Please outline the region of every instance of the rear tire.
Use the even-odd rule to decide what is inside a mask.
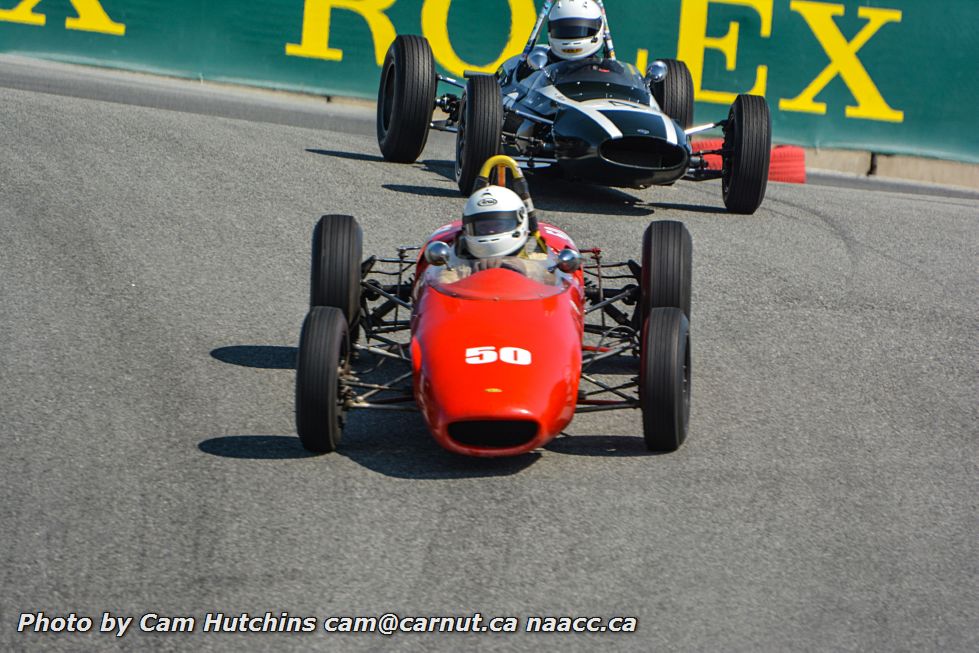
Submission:
[[[650,90],[662,110],[666,114],[686,129],[693,125],[694,113],[694,89],[692,77],[686,64],[682,61],[670,59],[662,59],[667,68],[667,77],[661,82],[652,82]]]
[[[771,117],[767,101],[760,96],[742,94],[737,97],[731,108],[725,132],[722,183],[723,200],[729,212],[740,214],[753,214],[760,206],[764,198],[767,186],[771,154]]]
[[[347,367],[349,359],[349,345],[347,323],[339,309],[332,307],[313,307],[307,315],[303,324],[297,360],[296,401],[296,418],[297,432],[304,448],[314,453],[328,453],[334,451],[341,440],[344,418],[341,402],[340,373]]]
[[[310,307],[322,306],[340,309],[353,332],[356,327],[360,312],[362,243],[363,238],[362,229],[353,217],[348,215],[323,215],[315,227],[313,233],[311,262]]]
[[[641,298],[637,311],[636,328],[641,327],[641,322],[653,309],[671,307],[680,309],[689,321],[691,310],[692,264],[692,238],[684,224],[676,221],[656,221],[649,224],[643,236],[641,278]]]
[[[471,76],[461,100],[460,113],[456,143],[456,152],[455,175],[461,193],[466,196],[470,195],[480,170],[489,158],[500,153],[502,132],[502,101],[501,90],[496,78],[490,75]]]
[[[643,325],[640,378],[640,400],[642,415],[644,440],[648,449],[655,452],[672,452],[677,450],[686,438],[689,420],[691,391],[691,356],[688,320],[678,308],[656,308],[650,312]]]
[[[427,39],[413,35],[399,35],[389,48],[382,69],[377,108],[377,138],[384,159],[392,162],[411,163],[417,160],[426,145],[431,122],[438,81],[433,54]]]

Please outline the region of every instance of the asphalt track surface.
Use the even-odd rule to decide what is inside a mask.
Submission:
[[[515,460],[481,462],[440,451],[416,415],[354,414],[339,454],[308,457],[300,447],[293,426],[294,351],[308,296],[308,248],[312,225],[322,212],[351,212],[365,227],[365,251],[387,254],[455,217],[462,207],[451,176],[452,140],[437,134],[417,165],[385,164],[378,155],[370,110],[296,98],[4,60],[0,64],[0,458],[1,649],[307,650],[818,651],[972,651],[979,633],[977,590],[977,262],[979,199],[820,186],[774,185],[756,216],[728,216],[715,183],[623,192],[532,179],[539,208],[582,246],[601,245],[610,257],[636,257],[642,230],[651,219],[682,219],[694,234],[694,406],[689,440],[675,455],[649,456],[642,450],[638,412],[582,415],[547,449]],[[627,635],[224,635],[131,633],[117,643],[110,636],[16,633],[20,612],[200,616],[209,611],[333,615],[637,616],[640,631]]]

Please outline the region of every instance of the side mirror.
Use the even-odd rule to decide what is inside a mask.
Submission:
[[[667,77],[668,71],[667,65],[662,60],[657,60],[648,66],[646,77],[649,83],[660,83]]]
[[[542,69],[547,65],[548,57],[546,51],[542,49],[534,49],[529,55],[527,59],[527,64],[529,68],[535,71],[538,71]]]
[[[558,254],[556,268],[562,272],[568,274],[574,273],[580,269],[580,254],[576,251],[569,248],[565,248]]]
[[[451,256],[451,249],[447,243],[440,241],[436,241],[429,244],[426,249],[424,255],[427,262],[432,265],[437,266],[446,266]]]

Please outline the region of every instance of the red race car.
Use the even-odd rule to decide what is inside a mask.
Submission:
[[[579,250],[563,230],[537,221],[525,181],[517,164],[507,157],[493,157],[483,168],[463,220],[436,229],[423,247],[398,247],[397,258],[362,257],[362,230],[352,216],[324,215],[314,229],[311,274],[311,306],[303,325],[297,360],[296,405],[297,432],[305,449],[315,452],[334,452],[340,441],[347,410],[419,410],[438,443],[452,452],[481,457],[514,456],[542,447],[566,428],[576,413],[640,408],[644,440],[650,451],[675,451],[685,439],[690,409],[691,374],[689,329],[692,242],[682,222],[652,221],[643,237],[641,262],[605,263],[600,249]],[[379,374],[378,367],[405,366],[396,376]],[[519,249],[502,256],[491,256],[510,247],[509,238],[518,239]],[[518,198],[520,206],[504,211],[509,197]],[[512,173],[512,191],[505,188],[507,169]]]

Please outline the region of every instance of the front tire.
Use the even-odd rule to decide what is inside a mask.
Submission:
[[[640,282],[641,298],[637,311],[636,327],[641,328],[641,322],[653,309],[670,307],[680,309],[689,321],[691,310],[692,266],[692,238],[684,224],[676,221],[656,221],[649,224],[643,235],[641,276]]]
[[[351,215],[323,215],[314,228],[312,242],[310,307],[322,306],[339,308],[353,332],[359,318],[362,247],[363,235],[361,227]]]
[[[722,183],[723,200],[729,212],[752,215],[759,207],[764,199],[768,180],[771,155],[771,117],[767,101],[760,96],[742,94],[737,97],[731,108],[725,132]]]
[[[340,386],[341,372],[347,368],[349,361],[349,345],[347,323],[339,309],[331,307],[313,307],[307,315],[302,328],[297,361],[296,400],[296,418],[297,432],[304,448],[314,453],[328,453],[335,450],[341,439],[343,424],[342,392]]]
[[[412,163],[417,160],[426,145],[433,112],[438,80],[432,50],[426,38],[413,35],[398,35],[390,47],[383,64],[377,104],[377,136],[380,149],[385,160],[402,163]]]
[[[678,308],[658,308],[651,310],[643,325],[640,373],[640,401],[642,416],[644,440],[649,451],[664,453],[676,451],[686,439],[689,420],[691,397],[691,356],[688,320]]]
[[[694,113],[694,88],[691,74],[686,64],[682,61],[670,59],[662,59],[667,68],[667,75],[662,82],[653,82],[649,87],[661,110],[686,129],[693,125]]]
[[[500,87],[495,77],[490,75],[478,75],[468,78],[466,89],[461,100],[460,113],[456,143],[456,152],[455,175],[461,193],[466,197],[471,194],[477,177],[481,168],[489,158],[500,153],[502,133],[502,99]]]

